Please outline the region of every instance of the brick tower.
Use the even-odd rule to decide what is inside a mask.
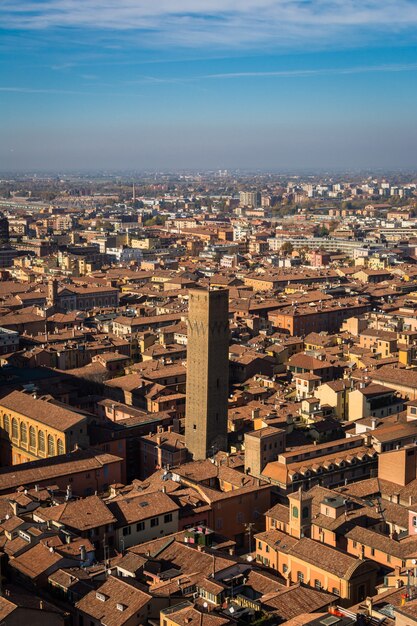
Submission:
[[[219,450],[227,450],[227,412],[229,367],[228,358],[229,336],[228,309],[228,290],[212,290],[194,289],[189,291],[189,303],[187,351],[186,425],[186,445],[194,460],[200,460],[206,458]]]

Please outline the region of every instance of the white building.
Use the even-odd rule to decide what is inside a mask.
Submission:
[[[137,248],[123,247],[117,248],[107,248],[106,253],[110,256],[114,258],[118,262],[125,262],[136,261],[140,262],[143,258],[143,254],[141,250]]]
[[[19,332],[0,327],[0,354],[6,354],[14,352],[19,349]]]

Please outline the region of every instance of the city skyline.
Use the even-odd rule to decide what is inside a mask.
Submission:
[[[417,100],[416,74],[417,70],[416,39],[417,6],[415,2],[362,3],[310,2],[200,2],[197,12],[190,2],[176,2],[174,12],[167,2],[148,3],[123,1],[116,6],[94,2],[47,2],[4,3],[0,9],[2,28],[0,65],[1,123],[0,170],[58,169],[236,168],[411,168],[415,165],[417,128],[413,113]]]

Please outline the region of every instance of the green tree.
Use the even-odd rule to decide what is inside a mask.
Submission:
[[[285,242],[281,247],[281,252],[286,255],[290,255],[293,251],[293,246],[291,242]]]
[[[144,226],[150,226],[159,225],[163,225],[165,222],[167,218],[165,216],[161,216],[159,215],[145,221],[144,224]]]
[[[325,237],[329,235],[329,230],[324,226],[316,226],[314,229],[313,233],[315,237]]]

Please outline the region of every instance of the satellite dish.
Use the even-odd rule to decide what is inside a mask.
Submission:
[[[229,611],[232,615],[235,611],[236,610],[232,607],[230,607]]]
[[[205,602],[204,601],[203,606],[205,609],[208,608],[208,604],[209,603]]]
[[[412,563],[413,565],[417,565],[417,559],[412,559]]]

